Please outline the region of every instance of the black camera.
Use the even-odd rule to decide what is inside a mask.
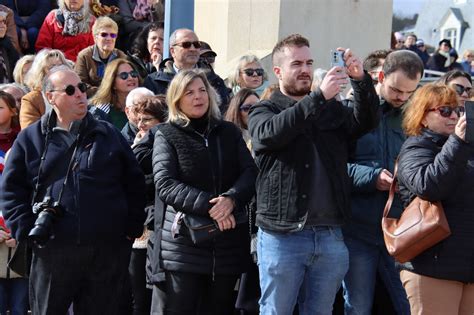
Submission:
[[[34,203],[32,212],[39,215],[35,222],[33,227],[30,232],[28,236],[31,241],[37,245],[43,248],[48,240],[54,238],[53,227],[54,223],[56,219],[62,217],[63,213],[63,207],[57,202],[53,202],[50,196],[46,196],[41,202]]]

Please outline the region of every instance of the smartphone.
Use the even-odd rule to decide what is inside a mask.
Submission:
[[[343,58],[344,54],[344,52],[343,51],[335,50],[331,50],[331,67],[335,67],[336,66],[341,67],[345,67],[345,63]]]
[[[470,143],[474,143],[474,101],[465,101],[465,106],[466,126],[465,141],[469,142]]]

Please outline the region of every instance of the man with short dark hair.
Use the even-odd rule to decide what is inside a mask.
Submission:
[[[378,81],[379,74],[382,70],[382,67],[385,60],[388,54],[392,52],[392,50],[376,50],[372,52],[364,59],[363,64],[363,66],[364,70],[368,72],[372,79],[375,85],[379,82]]]
[[[273,70],[279,82],[279,89],[273,92],[270,98],[251,108],[248,125],[252,136],[252,144],[260,171],[256,186],[257,192],[258,257],[261,289],[260,310],[261,315],[276,314],[291,314],[297,302],[300,315],[331,314],[334,299],[348,266],[348,253],[342,238],[341,225],[349,218],[349,180],[346,166],[350,142],[376,126],[377,97],[369,75],[363,71],[361,63],[349,49],[344,50],[345,67],[334,67],[330,69],[318,88],[311,92],[313,61],[308,40],[298,33],[282,39],[275,47],[272,54]],[[354,90],[354,109],[345,106],[335,99],[343,84],[348,84],[348,75]]]
[[[132,240],[143,233],[145,194],[144,176],[129,146],[116,128],[107,122],[95,120],[87,110],[86,86],[75,72],[63,66],[51,69],[43,84],[43,97],[53,107],[41,119],[20,133],[13,145],[3,173],[3,181],[0,193],[1,209],[15,239],[31,244],[33,254],[30,278],[30,303],[33,315],[66,314],[69,307],[73,302],[74,314],[120,314],[117,301],[121,299],[128,273]]]
[[[349,253],[349,270],[344,280],[345,314],[370,314],[374,297],[375,277],[378,272],[388,291],[397,314],[409,314],[410,309],[404,288],[402,286],[394,260],[388,253],[385,247],[381,226],[382,215],[392,181],[395,161],[405,138],[401,125],[402,117],[402,108],[416,89],[423,73],[423,63],[416,53],[408,50],[399,50],[388,54],[383,65],[376,88],[380,98],[379,114],[380,120],[378,127],[358,140],[355,151],[351,156],[348,170],[352,183],[351,205],[352,211],[351,222],[343,227],[344,237]],[[401,213],[402,207],[398,200],[394,204],[393,213]]]
[[[220,96],[220,106],[221,112],[225,112],[229,101],[229,91],[224,82],[209,66],[199,62],[201,43],[196,35],[192,30],[183,28],[175,30],[169,37],[170,49],[170,53],[172,57],[162,61],[158,70],[147,77],[144,83],[145,86],[156,94],[166,94],[170,82],[179,71],[191,69],[202,69],[206,72],[206,76],[209,82]]]

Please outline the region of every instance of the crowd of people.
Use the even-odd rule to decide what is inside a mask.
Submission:
[[[375,50],[362,60],[349,48],[339,48],[345,65],[315,70],[309,40],[297,33],[278,40],[271,55],[276,84],[271,84],[260,60],[254,55],[241,55],[225,82],[213,69],[217,53],[192,30],[179,28],[170,35],[168,47],[164,47],[163,2],[138,0],[101,1],[108,14],[99,15],[87,0],[59,0],[55,9],[49,1],[0,1],[0,261],[0,314],[75,314],[302,314],[332,314],[336,296],[342,291],[344,314],[372,314],[378,282],[382,283],[390,304],[379,313],[414,314],[472,314],[474,310],[474,253],[471,204],[474,147],[468,141],[469,123],[465,116],[465,102],[473,100],[474,50],[467,50],[460,61],[449,40],[443,38],[431,56],[415,34],[393,34],[392,49]],[[415,196],[443,204],[452,235],[404,264],[397,263],[385,247],[381,223],[388,192],[396,175],[400,186],[390,213],[398,217]],[[445,73],[439,80],[423,85],[419,83],[427,68]],[[163,59],[163,49],[169,50],[170,58]]]

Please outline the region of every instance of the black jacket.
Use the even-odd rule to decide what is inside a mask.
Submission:
[[[254,185],[257,169],[237,127],[231,123],[223,121],[211,121],[207,138],[200,135],[189,125],[184,127],[181,123],[166,123],[158,125],[158,130],[155,135],[153,162],[154,178],[158,197],[167,205],[163,225],[160,256],[161,264],[165,270],[207,274],[239,274],[245,271],[250,260],[248,224],[240,224],[234,229],[226,231],[211,240],[198,245],[193,244],[183,225],[177,238],[173,238],[170,231],[176,211],[209,217],[208,211],[212,208],[209,200],[220,195],[230,196],[236,204],[235,213],[242,211],[254,194]],[[155,214],[155,223],[158,218]]]
[[[306,221],[308,212],[308,197],[311,193],[310,180],[311,168],[315,167],[315,156],[311,147],[315,144],[329,178],[337,209],[347,221],[350,214],[350,183],[347,173],[347,166],[349,143],[377,126],[377,109],[379,101],[369,76],[366,74],[361,82],[351,81],[354,89],[354,108],[350,108],[333,99],[326,101],[320,90],[311,93],[298,102],[284,95],[279,91],[274,92],[269,100],[260,102],[251,108],[249,119],[249,128],[252,138],[252,144],[260,171],[257,181],[257,225],[265,229],[281,232],[292,232],[302,230]]]
[[[0,82],[14,82],[13,75],[13,71],[17,61],[18,61],[19,57],[18,53],[8,37],[6,35],[2,38],[0,38],[0,48],[3,58],[5,62],[6,73],[3,73],[3,69],[1,72],[4,74],[0,78]]]
[[[93,244],[123,241],[126,236],[132,238],[139,237],[143,231],[145,198],[144,191],[144,177],[130,148],[118,130],[109,123],[96,120],[88,113],[81,124],[74,161],[60,202],[64,209],[64,215],[54,223],[56,238],[47,244]],[[3,173],[3,184],[0,197],[4,216],[16,239],[24,240],[33,226],[37,216],[32,212],[32,196],[37,179],[40,160],[45,148],[46,132],[56,125],[56,114],[53,110],[34,124],[20,132],[12,148]],[[57,201],[72,156],[74,145],[68,145],[58,133],[63,131],[51,131],[52,135],[48,143],[46,156],[41,169],[40,182],[36,201],[42,201],[50,186],[52,199]]]
[[[160,63],[159,70],[148,75],[144,82],[144,86],[155,93],[155,95],[162,94],[166,94],[169,84],[176,74],[176,73],[173,67],[173,59],[169,58],[164,60]],[[212,69],[212,68],[198,61],[197,67],[206,72],[206,76],[210,84],[216,91],[220,98],[219,105],[221,113],[225,113],[230,99],[230,89],[227,88],[223,79],[216,74]]]
[[[418,274],[441,279],[474,283],[474,157],[474,146],[469,145],[454,135],[447,137],[424,129],[421,135],[409,138],[404,144],[400,152],[398,172],[400,195],[405,206],[417,195],[424,199],[432,201],[441,201],[452,233],[449,237],[416,257],[404,267]]]

